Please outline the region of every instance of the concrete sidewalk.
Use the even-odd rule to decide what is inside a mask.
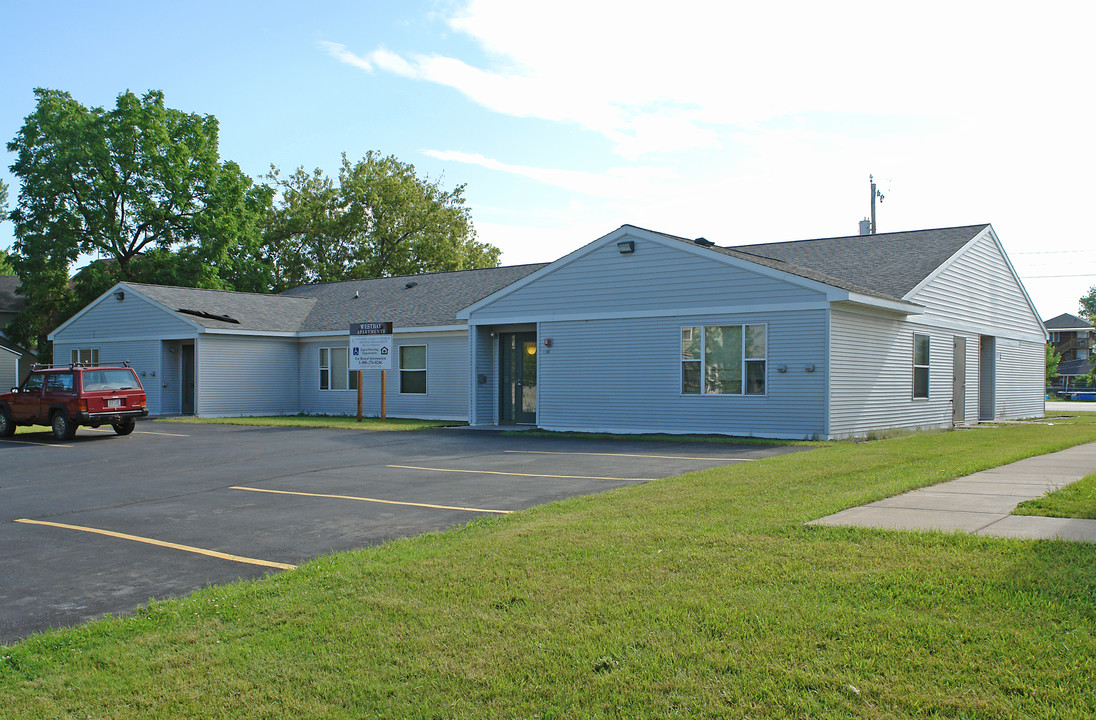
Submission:
[[[1055,490],[1096,472],[1096,442],[1058,452],[1030,458],[844,511],[813,521],[808,525],[847,526],[887,529],[961,531],[979,535],[1019,538],[1040,538],[1096,542],[1096,520],[1068,519],[1009,515],[1020,502],[1040,497],[1049,490]]]

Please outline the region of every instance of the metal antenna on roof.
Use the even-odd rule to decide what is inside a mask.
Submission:
[[[883,202],[884,196],[877,188],[873,175],[869,175],[871,195],[871,217],[870,234],[876,234],[877,230],[876,221],[876,198],[878,198],[880,204]]]

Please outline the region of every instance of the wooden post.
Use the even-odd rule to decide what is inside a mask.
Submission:
[[[362,385],[363,375],[362,370],[357,370],[357,422],[362,422],[363,391]]]
[[[386,421],[386,370],[381,370],[381,408],[380,417],[382,421]]]

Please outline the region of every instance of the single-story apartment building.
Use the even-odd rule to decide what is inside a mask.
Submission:
[[[357,376],[348,370],[349,326],[356,322],[393,322],[393,356],[386,401],[389,416],[465,420],[476,425],[533,425],[552,430],[705,433],[784,438],[839,438],[892,428],[936,428],[1042,415],[1046,331],[990,224],[929,230],[723,247],[702,238],[689,239],[625,225],[552,263],[309,285],[271,296],[121,282],[53,332],[55,361],[130,361],[145,381],[151,413],[213,416],[269,414],[354,414],[357,401]],[[380,414],[380,372],[362,373],[364,413]]]

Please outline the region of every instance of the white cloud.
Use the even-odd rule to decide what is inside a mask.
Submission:
[[[618,168],[599,173],[575,170],[543,168],[505,163],[479,154],[456,151],[424,150],[424,154],[439,160],[470,164],[530,179],[590,197],[638,200],[654,197],[665,191],[666,186],[680,182],[681,178],[670,169],[644,167]]]
[[[1063,72],[1090,57],[1083,19],[1095,13],[1087,3],[1056,4],[1054,12],[1032,12],[1029,5],[927,0],[915,6],[865,2],[716,3],[709,0],[680,0],[672,5],[631,0],[559,0],[550,4],[494,0],[471,0],[448,19],[449,28],[474,40],[488,55],[482,67],[435,53],[398,55],[381,49],[362,58],[344,50],[335,57],[367,69],[372,66],[452,88],[488,109],[511,115],[572,123],[603,134],[623,157],[720,147],[720,136],[733,128],[755,128],[768,119],[794,113],[827,112],[941,115],[978,112],[990,103],[1027,114],[1039,114],[1041,103],[1075,94]]]

